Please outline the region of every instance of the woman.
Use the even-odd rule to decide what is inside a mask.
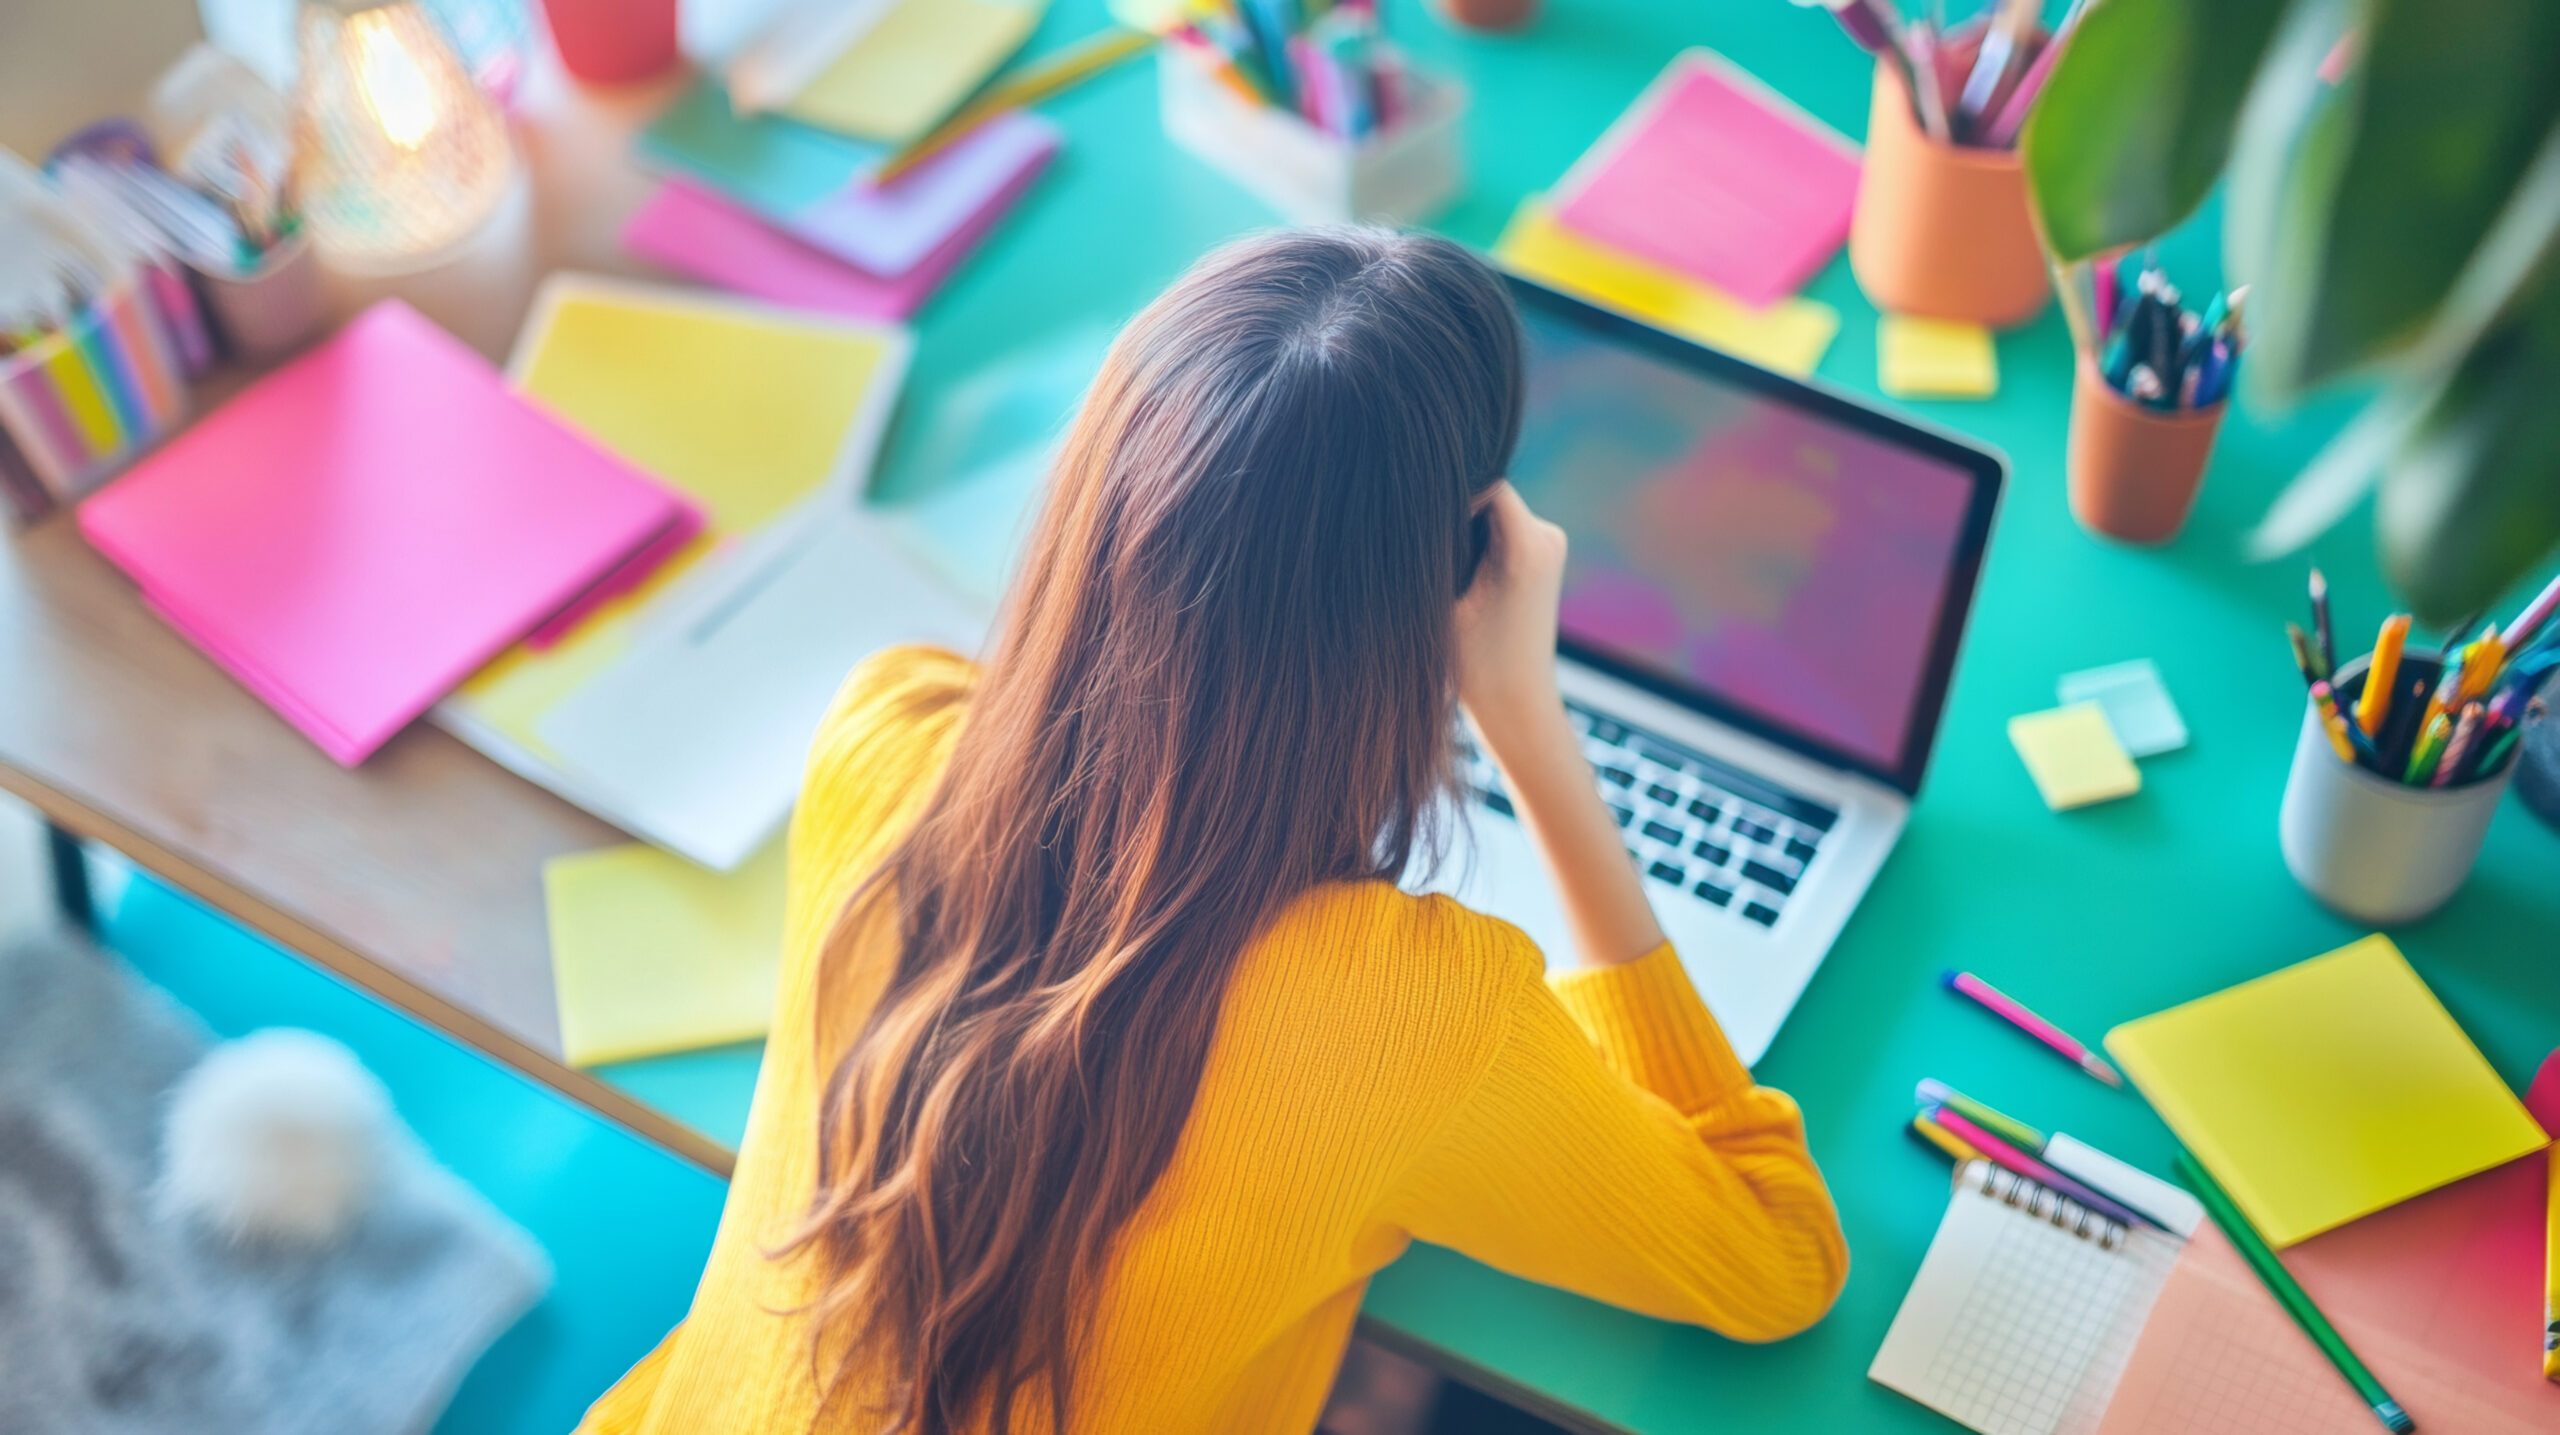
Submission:
[[[1369,1275],[1418,1238],[1604,1301],[1762,1341],[1803,1329],[1835,1299],[1847,1260],[1835,1214],[1787,1097],[1753,1086],[1664,942],[1563,714],[1552,664],[1564,541],[1501,481],[1519,425],[1521,338],[1501,282],[1462,248],[1434,238],[1352,229],[1252,238],[1206,258],[1121,335],[1073,429],[987,666],[920,649],[882,653],[851,676],[817,738],[792,832],[784,991],[723,1225],[689,1319],[589,1413],[596,1432],[1307,1431],[1315,1422]],[[1395,886],[1446,813],[1460,700],[1542,847],[1577,937],[1560,976],[1515,928]]]

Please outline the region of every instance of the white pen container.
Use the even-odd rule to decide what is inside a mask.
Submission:
[[[2422,920],[2449,900],[2467,878],[2485,842],[2490,822],[2516,768],[2512,760],[2493,776],[2450,787],[2411,786],[2341,759],[2324,731],[2316,705],[2308,697],[2278,822],[2281,846],[2289,870],[2311,895],[2346,918],[2380,928]],[[2340,666],[2336,687],[2350,694],[2358,689],[2365,658]],[[2351,696],[2341,701],[2352,717]]]
[[[1456,81],[1407,71],[1407,109],[1394,126],[1354,141],[1326,133],[1297,114],[1249,100],[1229,89],[1191,57],[1169,49],[1158,57],[1162,121],[1169,139],[1226,174],[1293,224],[1377,221],[1415,225],[1439,213],[1464,187],[1462,122],[1468,103],[1467,89]]]

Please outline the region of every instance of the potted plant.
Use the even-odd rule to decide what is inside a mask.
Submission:
[[[2375,398],[2277,500],[2250,542],[2258,557],[2295,550],[2335,523],[2378,483],[2377,539],[2384,572],[2424,622],[2444,624],[2484,607],[2560,549],[2560,125],[2560,5],[2550,0],[2094,0],[2050,76],[2021,140],[2031,198],[2054,258],[2073,264],[2155,238],[2192,214],[2218,182],[2227,184],[2226,271],[2251,289],[2252,344],[2246,378],[2256,399],[2281,404],[2343,378],[2376,381]]]

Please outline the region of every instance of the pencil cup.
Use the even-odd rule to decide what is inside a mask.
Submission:
[[[2156,410],[2133,401],[2109,387],[2088,355],[2078,358],[2067,444],[2066,471],[2070,509],[2081,525],[2092,533],[2134,544],[2161,545],[2178,535],[2193,508],[2226,404],[2220,402],[2204,410]]]
[[[321,331],[326,317],[326,300],[321,267],[309,236],[298,234],[279,243],[246,273],[220,274],[198,271],[202,291],[226,350],[234,359],[261,364],[295,351]]]
[[[1852,269],[1865,295],[1887,312],[2008,327],[2026,322],[2041,310],[2051,289],[2046,262],[2029,214],[2023,170],[2015,150],[1957,146],[1928,138],[1916,122],[1902,77],[1890,63],[1877,66],[1866,149],[1848,243]]]
[[[2316,706],[2308,699],[2280,811],[2280,840],[2287,867],[2308,892],[2337,913],[2370,926],[2387,927],[2418,921],[2446,903],[2465,881],[2484,843],[2491,819],[2515,768],[2513,763],[2492,777],[2459,786],[2440,788],[2408,786],[2341,759],[2323,730]],[[2349,708],[2366,660],[2358,659],[2340,667],[2334,687]]]
[[[1182,53],[1167,51],[1158,57],[1162,119],[1168,138],[1226,174],[1293,224],[1342,223],[1363,219],[1413,225],[1434,216],[1461,190],[1464,176],[1460,126],[1469,100],[1466,89],[1455,81],[1407,71],[1407,109],[1394,126],[1353,142],[1327,133],[1294,113],[1246,99]]]
[[[1527,26],[1539,10],[1539,0],[1434,0],[1434,8],[1452,23],[1467,29],[1496,32],[1517,30]]]

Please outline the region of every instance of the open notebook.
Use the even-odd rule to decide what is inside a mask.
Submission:
[[[1981,1161],[1959,1167],[1950,1206],[1868,1374],[1875,1380],[1988,1435],[2084,1435],[2096,1431],[2150,1312],[2186,1242],[2170,1234],[2108,1220],[2043,1186]]]

